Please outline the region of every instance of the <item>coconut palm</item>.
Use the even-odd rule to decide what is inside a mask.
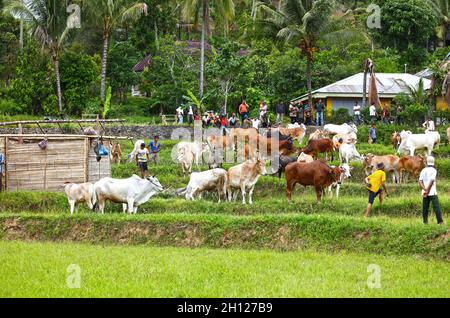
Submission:
[[[307,84],[309,105],[312,105],[312,68],[314,57],[314,53],[318,48],[318,41],[327,29],[328,25],[334,5],[334,0],[284,0],[279,9],[275,7],[262,2],[258,4],[258,9],[262,14],[263,17],[261,21],[263,27],[268,31],[276,35],[276,37],[284,40],[289,43],[299,47],[303,55],[305,55],[307,60]]]
[[[123,23],[134,21],[144,14],[147,15],[147,4],[143,2],[132,2],[128,0],[79,0],[83,5],[84,9],[87,9],[88,14],[94,21],[98,21],[98,23],[102,23],[103,41],[101,72],[101,77],[100,96],[102,101],[105,102],[106,82],[106,75],[109,41],[112,32]]]
[[[234,4],[233,0],[218,0],[214,1],[206,0],[182,0],[183,6],[182,10],[184,18],[192,20],[197,23],[199,20],[200,15],[202,27],[201,34],[200,70],[200,83],[199,88],[200,98],[203,98],[204,88],[204,74],[205,52],[205,45],[206,37],[211,37],[211,18],[210,20],[211,9],[216,10],[217,14],[221,16],[221,20],[226,24],[234,18]]]
[[[61,49],[68,37],[69,32],[71,28],[67,22],[67,7],[71,2],[67,0],[11,0],[6,2],[4,10],[25,23],[30,31],[42,46],[44,52],[48,52],[51,57],[53,64],[55,73],[58,104],[60,114],[62,114],[62,98],[59,63]]]

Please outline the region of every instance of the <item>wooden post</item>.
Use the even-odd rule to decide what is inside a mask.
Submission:
[[[84,159],[85,157],[84,164],[84,182],[89,182],[89,167],[90,143],[89,138],[85,138],[84,151]]]
[[[21,136],[23,133],[22,125],[20,122],[18,125],[18,142],[19,144],[23,144],[23,138]]]

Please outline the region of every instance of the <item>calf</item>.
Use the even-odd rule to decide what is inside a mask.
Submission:
[[[399,181],[401,182],[405,181],[404,174],[405,171],[408,172],[413,175],[413,177],[417,179],[418,176],[420,172],[426,165],[426,158],[422,156],[404,156],[399,159],[397,166],[397,170],[399,175]]]
[[[121,145],[117,142],[116,143],[111,145],[111,152],[110,150],[111,156],[111,161],[114,163],[120,164],[122,155]]]
[[[361,160],[361,156],[353,143],[345,143],[340,146],[339,151],[340,162],[343,163],[349,163],[351,159],[356,158],[357,160]]]
[[[326,153],[326,157],[328,160],[328,155],[331,154],[331,160],[333,160],[333,143],[331,139],[329,138],[324,138],[322,139],[314,140],[310,140],[307,145],[306,147],[300,149],[299,152],[303,152],[312,156],[313,156],[316,160],[319,153]]]
[[[286,189],[286,193],[289,203],[293,202],[291,196],[295,186],[298,183],[304,186],[314,186],[316,191],[317,201],[320,204],[323,190],[334,183],[339,181],[343,172],[342,168],[336,167],[331,167],[323,161],[316,160],[310,163],[299,163],[297,162],[288,164],[285,170],[285,175],[287,183]]]
[[[67,196],[70,207],[71,214],[73,215],[76,203],[81,202],[85,202],[92,211],[94,204],[93,198],[94,192],[94,188],[93,184],[88,182],[89,183],[76,184],[70,183],[65,186],[65,192]]]
[[[384,171],[392,173],[393,183],[399,182],[399,178],[397,168],[399,157],[392,155],[377,156],[372,154],[368,154],[363,157],[363,166],[366,176],[367,176],[375,172],[379,163],[384,163]]]
[[[397,150],[401,143],[401,138],[400,133],[399,133],[395,131],[392,135],[391,138],[391,142],[394,148]]]
[[[183,194],[184,192],[186,200],[193,200],[197,196],[201,198],[203,191],[218,191],[218,202],[220,202],[221,196],[223,194],[226,201],[226,196],[228,175],[226,170],[218,168],[213,169],[201,172],[193,172],[190,177],[190,180],[185,191],[180,194]]]
[[[331,198],[333,196],[332,192],[332,188],[336,188],[336,197],[339,197],[339,194],[340,188],[346,178],[351,178],[351,173],[352,167],[351,167],[346,163],[345,163],[341,165],[342,173],[339,181],[335,182],[328,187],[328,191]]]
[[[228,200],[231,201],[233,192],[232,194],[233,189],[240,189],[242,196],[242,203],[246,204],[245,196],[248,190],[249,204],[253,204],[252,197],[255,185],[261,175],[266,175],[267,173],[264,161],[262,160],[257,160],[256,162],[248,161],[238,165],[230,168],[228,172],[228,187],[227,185]],[[236,200],[237,192],[235,198]]]

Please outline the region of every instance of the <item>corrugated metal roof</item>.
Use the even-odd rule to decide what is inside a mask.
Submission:
[[[147,66],[148,67],[151,64],[152,60],[152,56],[151,54],[147,54],[144,58],[133,67],[133,71],[136,72],[143,72]]]
[[[417,87],[421,77],[406,73],[376,73],[377,85],[378,93],[380,97],[392,97],[400,93],[409,93],[408,86]],[[322,98],[327,97],[336,97],[340,96],[345,97],[355,97],[363,94],[363,83],[364,73],[359,73],[314,91],[312,96],[317,95]],[[431,81],[427,79],[423,78],[425,89],[429,89],[431,86]],[[292,100],[303,100],[308,95],[306,94]],[[367,78],[367,85],[370,86],[370,73]],[[367,87],[367,92],[369,91],[369,87]]]

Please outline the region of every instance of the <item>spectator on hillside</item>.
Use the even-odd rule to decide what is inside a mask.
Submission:
[[[374,104],[373,102],[369,108],[369,114],[371,122],[371,123],[375,123],[377,119],[377,112],[376,108],[375,103]]]
[[[277,124],[279,124],[283,123],[284,116],[285,112],[285,106],[283,102],[281,102],[277,105],[276,109],[277,117],[276,122],[277,120]]]
[[[149,152],[147,148],[145,147],[145,143],[142,143],[139,150],[137,151],[136,158],[136,162],[140,169],[141,178],[145,179],[148,175],[148,165],[147,165],[149,158]]]
[[[234,113],[231,114],[233,115],[229,118],[228,123],[229,127],[234,128],[236,128],[238,124],[239,120],[236,116],[236,114]]]
[[[369,143],[372,143],[373,144],[377,142],[376,126],[375,122],[373,125],[372,123],[372,126],[369,131]]]
[[[192,108],[191,104],[188,109],[188,123],[189,125],[193,124],[194,116],[193,106]]]
[[[291,120],[291,124],[298,122],[298,118],[297,118],[299,110],[299,108],[295,105],[292,102],[289,107],[289,115]]]
[[[362,123],[361,116],[361,107],[358,102],[359,101],[355,101],[355,104],[353,108],[354,116],[354,118],[356,125],[360,125]]]
[[[220,128],[223,135],[225,135],[226,132],[227,122],[226,116],[222,114],[220,117]]]
[[[248,106],[245,99],[244,98],[240,106],[239,107],[239,113],[241,117],[241,121],[244,122],[247,118],[248,120]]]
[[[384,123],[389,123],[390,117],[389,107],[385,104],[383,108],[382,117],[383,124]]]
[[[324,125],[323,112],[324,108],[324,104],[323,104],[321,99],[320,98],[316,104],[315,103],[316,117],[316,125],[318,126],[322,126]]]
[[[435,130],[435,126],[434,122],[431,117],[428,117],[426,121],[424,122],[422,126],[427,130],[429,131],[433,131]]]
[[[402,124],[402,119],[401,115],[402,111],[403,111],[401,106],[399,105],[397,105],[396,110],[396,121],[398,125]]]
[[[430,203],[434,204],[433,205],[433,209],[436,215],[437,223],[439,224],[443,224],[442,214],[438,197],[436,187],[436,183],[437,171],[434,166],[434,157],[428,156],[426,160],[428,165],[421,172],[419,178],[419,184],[422,190],[422,194],[423,200],[422,204],[423,214],[423,220],[424,224],[428,224],[428,219]]]
[[[383,195],[382,190],[383,188],[387,197],[389,195],[385,182],[386,182],[386,174],[383,169],[384,169],[384,163],[378,163],[376,171],[365,179],[366,184],[369,191],[369,197],[368,204],[366,209],[365,216],[367,219],[370,215],[375,198],[379,195],[380,207],[383,202]]]
[[[301,124],[305,123],[305,104],[301,101],[298,107],[299,110],[297,116],[297,122]]]
[[[312,125],[312,111],[311,107],[308,102],[306,105],[305,103],[305,110],[304,108],[305,118],[305,125]]]
[[[183,124],[183,111],[181,107],[179,107],[176,109],[176,113],[178,120],[178,124],[181,125]]]
[[[263,127],[267,127],[267,117],[268,107],[266,102],[265,101],[261,101],[259,105],[259,108],[260,114],[259,118]]]

